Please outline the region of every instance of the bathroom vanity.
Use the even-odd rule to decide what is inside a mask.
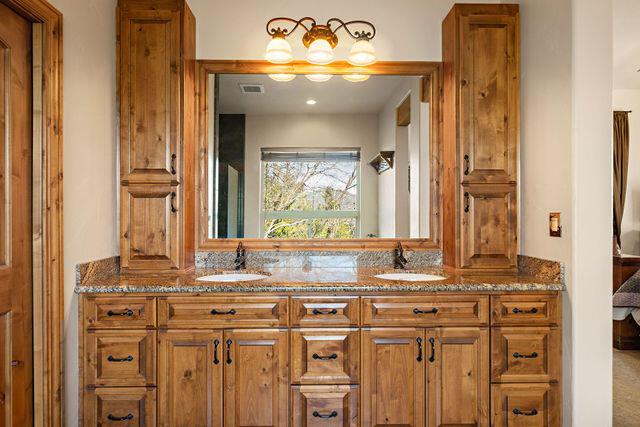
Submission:
[[[318,269],[306,273],[290,268],[276,269],[264,280],[221,284],[197,281],[194,274],[171,280],[161,277],[129,278],[116,274],[88,277],[81,286],[82,374],[81,383],[84,425],[241,426],[297,426],[320,425],[345,426],[401,425],[418,426],[466,425],[489,426],[559,426],[561,417],[561,284],[526,276],[474,277],[439,271],[446,279],[427,283],[390,281],[373,277],[386,269]]]
[[[120,258],[79,266],[81,424],[88,426],[431,426],[560,426],[562,417],[562,267],[554,262],[518,257],[519,6],[496,4],[455,5],[443,23],[443,62],[380,62],[365,66],[339,61],[328,65],[195,59],[195,20],[184,0],[120,0],[118,6],[118,60],[120,124]],[[330,27],[307,29],[308,55],[333,54],[329,42],[338,43]],[[285,32],[268,26],[268,55],[291,55]],[[370,57],[374,31],[359,33],[352,51]]]

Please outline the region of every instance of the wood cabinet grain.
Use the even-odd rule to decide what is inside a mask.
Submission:
[[[555,384],[493,384],[492,389],[492,426],[497,427],[547,427],[560,426],[562,422],[562,410],[559,398],[559,386]]]
[[[92,389],[88,391],[83,402],[84,426],[94,426],[115,427],[119,426],[142,427],[156,427],[156,390],[152,388],[140,388],[119,387],[115,388],[104,388]]]
[[[356,427],[360,426],[358,406],[358,385],[337,385],[333,386],[321,385],[304,385],[302,386],[292,386],[292,426],[297,427]]]

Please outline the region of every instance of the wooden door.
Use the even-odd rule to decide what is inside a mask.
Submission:
[[[180,174],[179,132],[180,102],[180,12],[165,10],[127,10],[120,12],[119,45],[120,111],[121,179],[122,183],[145,182],[175,182]]]
[[[428,330],[426,334],[429,356],[428,360],[429,406],[429,427],[454,425],[459,426],[476,426],[481,427],[489,425],[489,334],[488,328],[458,328],[453,327]]]
[[[363,426],[382,426],[386,425],[420,427],[425,426],[426,393],[425,386],[425,365],[427,358],[424,330],[419,328],[373,328],[362,330],[362,410]]]
[[[0,425],[28,426],[33,422],[33,392],[32,255],[32,119],[32,74],[31,49],[32,37],[31,24],[6,6],[0,3]]]
[[[221,331],[160,331],[159,335],[158,386],[158,425],[167,427],[212,426],[222,426],[222,421],[223,335]]]
[[[460,19],[460,114],[461,146],[460,163],[461,181],[473,183],[487,182],[502,183],[516,182],[517,176],[517,149],[519,134],[519,58],[518,20],[516,15],[462,15]]]
[[[224,393],[224,424],[228,427],[258,426],[263,427],[287,426],[288,422],[289,383],[288,370],[288,331],[284,329],[263,329],[245,330],[235,329],[224,332],[224,378],[225,382]]]
[[[461,214],[461,240],[460,244],[462,267],[471,268],[515,268],[517,264],[517,212],[516,189],[513,185],[470,185],[463,187],[461,192],[463,208]]]
[[[121,187],[121,266],[125,268],[146,269],[173,269],[178,268],[178,253],[179,245],[178,226],[180,213],[177,187],[169,185],[138,185]]]

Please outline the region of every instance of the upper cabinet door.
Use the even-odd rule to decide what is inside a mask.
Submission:
[[[515,182],[517,178],[517,150],[519,135],[519,34],[517,16],[499,15],[462,15],[461,19],[460,40],[460,115],[459,119],[461,148],[459,168],[462,182],[478,183],[487,182],[504,183]]]
[[[429,346],[428,373],[429,395],[429,426],[466,426],[489,427],[489,332],[487,328],[458,328],[450,327],[427,330],[426,337]]]
[[[180,71],[181,67],[180,44],[180,13],[176,11],[161,10],[157,11],[141,10],[121,11],[119,43],[120,113],[121,167],[121,182],[176,182],[180,172],[179,134],[180,118]]]
[[[461,193],[462,199],[461,226],[461,237],[460,242],[463,268],[515,268],[517,264],[517,214],[516,191],[515,185],[501,184],[499,185],[475,185],[463,186]]]
[[[179,207],[179,193],[177,188],[169,185],[137,185],[121,187],[121,266],[125,268],[150,269],[162,269],[169,270],[178,268],[178,219],[180,214]]]
[[[286,427],[288,422],[289,387],[288,368],[288,331],[275,329],[243,330],[225,330],[223,359],[224,365],[224,426],[229,427]]]
[[[362,331],[363,352],[362,357],[363,364],[361,377],[362,391],[362,417],[364,426],[391,426],[424,427],[426,407],[425,390],[425,364],[428,357],[428,348],[424,335],[424,330],[419,328],[374,328]]]

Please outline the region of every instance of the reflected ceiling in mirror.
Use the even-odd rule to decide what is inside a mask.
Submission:
[[[364,81],[354,82],[336,74],[323,82],[312,81],[302,74],[287,82],[277,81],[265,74],[209,74],[208,79],[207,168],[208,238],[300,239],[429,238],[430,215],[429,106],[423,95],[425,82],[423,76],[396,76],[374,75]],[[393,152],[393,167],[380,173],[369,163],[382,153]]]

